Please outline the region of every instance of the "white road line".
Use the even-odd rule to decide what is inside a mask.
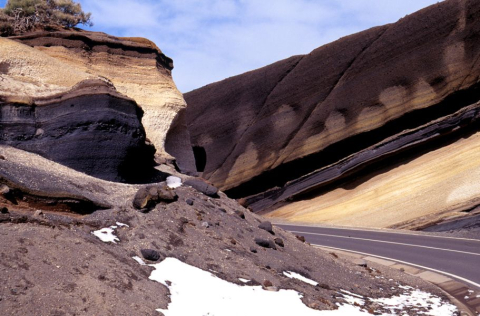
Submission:
[[[316,244],[311,244],[315,247],[320,248],[325,248],[342,251],[355,253],[367,256],[377,257],[378,258],[391,261],[408,265],[424,269],[445,275],[463,281],[480,289],[480,284],[479,284],[475,282],[464,278],[457,275],[442,271],[431,268],[424,266],[400,260],[387,257],[380,256],[373,254],[355,251],[339,248],[327,246],[320,245]]]
[[[459,240],[463,240],[476,242],[480,242],[480,240],[476,239],[463,238],[457,237],[440,236],[432,235],[420,234],[412,232],[407,233],[395,231],[380,230],[370,229],[364,229],[344,227],[340,227],[318,226],[313,226],[298,224],[293,225],[291,224],[280,224],[282,223],[277,224],[272,222],[274,225],[281,226],[299,227],[314,228],[319,228],[337,230],[346,230],[366,232],[372,232],[390,234],[395,234],[413,236],[420,236],[428,238],[439,238]]]
[[[381,243],[392,244],[407,246],[423,248],[438,250],[466,254],[480,256],[480,253],[475,253],[463,251],[433,247],[420,245],[411,244],[395,242],[385,241],[372,239],[353,237],[335,235],[327,234],[313,233],[307,232],[291,231],[292,233],[308,235],[312,235],[325,236],[339,238],[369,241]]]

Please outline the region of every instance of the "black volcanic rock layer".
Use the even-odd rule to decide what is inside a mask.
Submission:
[[[74,169],[99,178],[112,181],[135,182],[144,180],[148,172],[153,170],[153,159],[154,149],[145,143],[145,133],[141,123],[142,112],[135,102],[117,93],[112,87],[101,81],[97,80],[81,83],[70,92],[52,97],[33,100],[32,104],[11,103],[7,99],[0,103],[0,144],[8,145],[31,152],[39,154],[44,157]]]

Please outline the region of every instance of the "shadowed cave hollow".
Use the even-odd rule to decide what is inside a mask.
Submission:
[[[203,172],[205,169],[207,161],[207,156],[206,151],[203,147],[197,146],[193,146],[195,147],[192,147],[194,155],[195,160],[196,168],[198,172]]]

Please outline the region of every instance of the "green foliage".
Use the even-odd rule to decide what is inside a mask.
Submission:
[[[14,12],[20,10],[23,12],[23,15],[27,16],[35,14],[36,10],[36,6],[40,4],[43,0],[9,0],[6,5],[5,9],[5,13],[10,16],[14,16]]]
[[[15,33],[23,33],[36,28],[48,28],[52,26],[59,26],[69,28],[82,24],[92,26],[91,17],[91,13],[86,13],[82,10],[81,5],[71,0],[9,0],[5,8],[4,13],[13,19],[12,26]],[[0,18],[0,23],[3,21]]]
[[[81,5],[71,0],[48,0],[47,3],[53,17],[52,20],[61,25],[69,28],[81,24],[92,26],[91,17],[91,13],[86,13],[82,11]]]

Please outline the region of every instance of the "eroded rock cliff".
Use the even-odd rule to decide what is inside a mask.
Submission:
[[[112,84],[105,80],[75,69],[25,45],[6,39],[0,39],[0,64],[2,68],[0,92],[0,143],[12,146],[40,154],[45,157],[88,174],[107,180],[132,182],[146,180],[153,169],[153,147],[146,144],[145,132],[141,123],[142,111],[133,100],[117,92]]]
[[[248,73],[206,86],[185,95],[189,107],[188,122],[193,145],[205,151],[203,176],[234,197],[246,197],[251,208],[258,211],[275,208],[291,199],[306,199],[312,209],[318,206],[323,194],[340,187],[341,183],[349,183],[361,175],[375,177],[377,171],[386,165],[391,167],[420,157],[425,153],[448,145],[477,131],[480,72],[480,2],[470,0],[449,0],[429,7],[406,17],[394,24],[379,27],[346,37],[317,49],[307,55],[294,57]],[[402,186],[409,189],[412,209],[422,207],[416,201],[423,198],[434,199],[445,194],[445,186],[418,188],[419,178],[412,177],[402,182]],[[442,212],[472,208],[480,192],[472,187],[461,202],[437,204],[430,212]],[[348,205],[332,199],[332,214],[354,206],[357,200],[352,198]],[[446,171],[435,167],[422,183],[427,187],[429,178],[434,179]],[[378,205],[378,213],[396,212],[383,202]],[[295,211],[289,210],[289,218],[293,220]],[[316,212],[321,213],[324,207],[318,207]],[[461,156],[462,150],[453,148]],[[431,166],[427,163],[422,166],[427,169]],[[375,191],[382,198],[382,192]]]
[[[56,32],[40,32],[10,38],[25,45],[30,46],[76,70],[95,77],[105,78],[113,84],[118,92],[136,101],[143,111],[142,123],[145,129],[149,141],[155,146],[157,162],[164,162],[175,157],[177,166],[184,172],[195,172],[194,161],[185,120],[185,109],[186,105],[182,95],[177,89],[171,77],[173,62],[151,41],[141,38],[117,38],[103,33],[80,31],[58,31]]]

